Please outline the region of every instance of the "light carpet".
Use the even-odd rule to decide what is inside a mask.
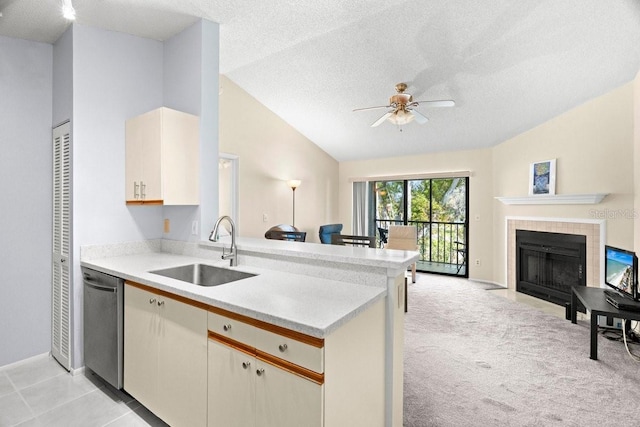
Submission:
[[[405,323],[404,427],[450,426],[640,426],[640,364],[632,360],[621,343],[599,336],[598,361],[589,359],[589,326],[587,321],[571,322],[492,293],[490,285],[463,279],[419,273],[417,282],[409,285],[409,309]]]

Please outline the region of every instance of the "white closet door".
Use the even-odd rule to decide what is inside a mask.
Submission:
[[[68,122],[53,129],[53,186],[52,269],[52,354],[62,366],[69,370],[71,366],[71,315],[70,311],[71,295],[71,257],[70,251],[71,217],[71,154],[70,123]]]

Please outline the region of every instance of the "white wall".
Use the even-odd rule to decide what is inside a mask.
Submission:
[[[168,239],[197,241],[206,239],[218,215],[218,171],[217,167],[218,145],[219,25],[210,21],[202,20],[180,33],[164,43],[164,84],[163,88],[164,106],[200,116],[200,206],[166,206],[163,210],[164,217],[170,220],[172,230],[163,236]],[[191,225],[194,220],[198,223],[199,235],[193,235]]]
[[[556,184],[556,194],[609,193],[603,202],[597,205],[537,205],[507,206],[494,200],[494,251],[495,255],[494,274],[496,282],[506,285],[505,268],[506,251],[505,242],[505,216],[525,216],[563,218],[606,219],[606,243],[631,250],[634,246],[634,225],[636,221],[634,209],[634,167],[633,132],[633,84],[629,83],[606,94],[585,103],[537,127],[515,137],[493,148],[493,167],[494,175],[493,196],[527,196],[529,163],[555,158],[557,163]]]
[[[202,20],[168,43],[167,54],[161,42],[74,24],[53,46],[0,36],[0,117],[4,118],[0,131],[0,193],[5,201],[2,209],[0,263],[3,273],[3,291],[0,300],[0,342],[12,344],[0,346],[0,366],[50,350],[51,254],[51,127],[69,119],[72,125],[74,227],[73,232],[74,270],[73,338],[73,367],[82,366],[82,286],[79,265],[80,245],[122,242],[162,237],[162,219],[168,215],[180,238],[190,234],[192,213],[182,218],[180,208],[165,214],[162,207],[137,206],[127,207],[124,202],[124,123],[126,119],[161,106],[165,100],[176,108],[201,114],[201,148],[203,167],[201,208],[206,228],[212,228],[217,211],[218,24]]]
[[[84,245],[123,242],[178,236],[186,241],[190,233],[192,220],[198,220],[199,208],[173,208],[158,206],[126,206],[125,201],[124,162],[125,158],[125,120],[164,105],[198,115],[206,114],[201,123],[211,123],[217,116],[217,77],[212,78],[215,96],[211,95],[211,82],[203,83],[209,75],[218,76],[217,60],[218,50],[217,24],[201,21],[164,43],[120,33],[73,24],[73,118],[73,246],[74,250],[73,317],[73,367],[82,367],[82,283],[79,247]],[[201,186],[207,192],[201,196],[202,210],[217,210],[217,191],[211,191],[211,187],[217,188],[217,169],[213,168],[201,178],[212,182]],[[201,150],[213,157],[217,156],[217,132],[206,131],[201,134]],[[163,221],[165,217],[171,219],[173,234],[163,235]],[[203,87],[207,87],[209,93],[200,94]]]
[[[292,190],[285,184],[288,179],[299,179],[303,182],[296,192],[295,227],[307,232],[307,241],[319,242],[318,232],[320,225],[337,222],[338,216],[338,162],[245,92],[225,76],[221,76],[220,115],[220,151],[239,156],[239,216],[238,227],[242,236],[263,237],[266,230],[276,224],[292,224]],[[267,215],[267,222],[263,221],[263,214]]]
[[[634,156],[634,213],[638,214],[640,219],[640,70],[633,81],[633,111],[634,115],[633,119],[634,137],[633,150]],[[634,229],[634,251],[640,254],[640,226],[636,226]]]
[[[34,355],[48,352],[51,346],[50,323],[51,239],[52,167],[51,163],[52,79],[52,58],[53,50],[51,45],[9,38],[0,36],[0,115],[2,122],[0,130],[0,192],[2,199],[0,230],[0,289],[0,366]]]
[[[82,353],[82,297],[83,289],[80,268],[80,246],[84,245],[131,241],[158,238],[162,237],[162,206],[139,206],[129,207],[125,205],[124,160],[125,156],[124,129],[126,119],[158,107],[162,102],[162,72],[163,46],[161,42],[75,24],[73,28],[73,105],[72,130],[73,164],[73,255],[74,262],[73,287],[73,348],[72,367],[77,368],[83,366]]]

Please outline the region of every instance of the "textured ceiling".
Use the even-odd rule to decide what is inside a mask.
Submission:
[[[73,0],[78,23],[163,40],[172,36],[202,17],[220,23],[220,71],[338,160],[352,160],[492,146],[529,129],[573,107],[631,81],[640,70],[640,0],[429,0],[391,2],[380,0],[233,0]],[[60,15],[59,0],[0,0],[0,35],[53,43],[69,25]],[[385,110],[351,112],[354,108],[385,105],[398,82],[406,82],[415,100],[455,99],[455,108],[417,108],[430,119],[426,124],[410,123],[400,128],[387,122],[375,128],[369,127]]]

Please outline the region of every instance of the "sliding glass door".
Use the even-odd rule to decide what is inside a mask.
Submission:
[[[468,226],[468,177],[454,177],[452,178],[441,178],[395,181],[377,181],[372,183],[374,205],[372,223],[377,228],[370,233],[376,232],[381,245],[383,246],[389,225],[416,225],[418,234],[418,245],[421,257],[417,264],[418,271],[455,275],[468,277],[467,264]]]

